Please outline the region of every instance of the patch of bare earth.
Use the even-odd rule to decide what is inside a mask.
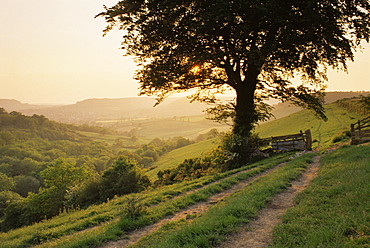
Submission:
[[[278,165],[259,174],[255,176],[242,181],[236,184],[229,189],[222,192],[214,195],[208,198],[207,202],[200,202],[193,205],[171,216],[168,216],[156,223],[134,231],[127,233],[128,239],[123,239],[115,241],[111,241],[100,247],[104,248],[118,248],[127,247],[134,244],[139,241],[143,237],[152,233],[157,230],[166,223],[182,219],[186,219],[188,215],[199,215],[207,211],[210,206],[220,201],[224,198],[243,188],[259,178],[267,174],[272,172],[286,164],[282,163]],[[245,172],[244,170],[240,173]]]
[[[281,217],[286,211],[288,209],[294,206],[294,200],[297,194],[306,188],[310,183],[312,179],[316,177],[319,167],[319,155],[313,158],[314,163],[310,164],[300,178],[292,182],[292,186],[282,193],[274,197],[267,207],[261,210],[255,220],[252,221],[241,229],[240,231],[228,236],[228,241],[223,242],[219,247],[225,248],[228,247],[248,247],[253,248],[268,247],[272,240],[272,232],[274,227],[281,222]]]

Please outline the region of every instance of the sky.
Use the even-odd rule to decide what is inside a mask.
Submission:
[[[71,104],[88,98],[117,98],[133,96],[137,96],[139,84],[133,79],[134,73],[137,68],[132,58],[122,56],[123,52],[120,47],[122,32],[115,30],[102,37],[103,31],[106,25],[104,18],[94,18],[94,16],[103,11],[103,5],[112,6],[119,0],[104,0],[100,1],[82,0],[0,0],[0,99],[15,99],[24,103],[39,104]],[[354,63],[350,62],[348,74],[343,72],[329,71],[328,91],[355,91],[370,90],[370,45],[365,43],[363,52],[356,52]]]

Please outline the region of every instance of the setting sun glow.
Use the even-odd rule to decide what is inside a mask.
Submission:
[[[201,71],[201,66],[199,65],[194,65],[190,71],[191,73],[195,75],[200,73]]]

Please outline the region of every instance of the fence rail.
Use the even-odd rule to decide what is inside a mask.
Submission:
[[[353,124],[351,124],[351,144],[358,144],[370,141],[370,116],[364,119],[360,120]]]
[[[306,130],[305,132],[300,131],[300,133],[290,135],[278,136],[267,138],[261,139],[260,143],[266,144],[271,146],[273,150],[278,151],[302,150],[311,150],[312,148],[312,137],[311,132],[310,130]]]

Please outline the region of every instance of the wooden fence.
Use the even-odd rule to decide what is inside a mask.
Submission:
[[[305,132],[300,131],[300,133],[290,135],[278,136],[269,138],[261,139],[262,144],[270,145],[274,151],[280,151],[301,150],[311,150],[312,148],[312,139],[311,132],[310,130],[306,130]]]
[[[351,144],[358,144],[370,141],[370,116],[366,118],[361,120],[360,120],[353,124],[351,124]]]

